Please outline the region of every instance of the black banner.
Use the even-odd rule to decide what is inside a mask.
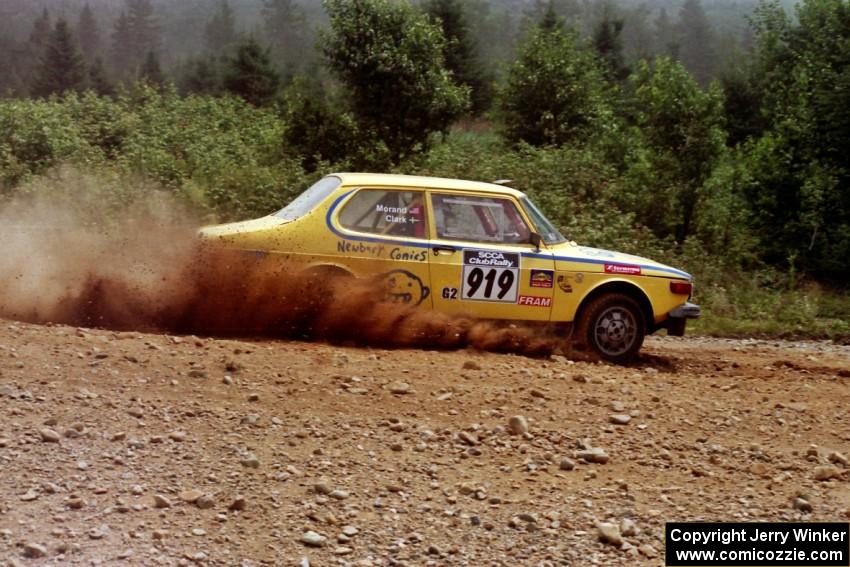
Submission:
[[[709,567],[718,566],[741,567],[850,567],[850,523],[728,523],[685,522],[680,523],[667,523],[665,529],[665,562],[668,567]]]

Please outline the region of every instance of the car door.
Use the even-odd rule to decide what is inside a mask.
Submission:
[[[426,308],[431,307],[431,291],[429,283],[427,221],[423,190],[409,188],[365,187],[355,190],[343,200],[338,210],[334,209],[329,214],[333,230],[338,237],[335,255],[348,270],[360,277],[381,276],[385,287],[382,291],[389,299],[403,304],[416,305]]]
[[[552,253],[535,247],[529,242],[532,228],[517,201],[508,195],[467,193],[434,190],[429,193],[431,214],[431,253],[428,258],[434,309],[439,311],[459,314],[464,313],[483,318],[523,320],[549,320],[554,286],[554,262]]]

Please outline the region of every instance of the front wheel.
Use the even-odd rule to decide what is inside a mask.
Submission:
[[[613,293],[600,296],[592,301],[583,311],[582,317],[578,324],[578,340],[590,348],[603,359],[618,364],[630,361],[637,353],[641,347],[646,333],[646,323],[642,311],[636,301],[627,295]]]

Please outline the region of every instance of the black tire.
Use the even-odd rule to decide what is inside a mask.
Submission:
[[[577,340],[604,360],[618,364],[627,363],[633,359],[642,346],[646,332],[646,323],[643,312],[637,302],[626,294],[610,293],[595,298],[584,308],[578,325]]]

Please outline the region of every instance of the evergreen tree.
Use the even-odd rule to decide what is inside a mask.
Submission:
[[[29,37],[29,42],[37,54],[41,55],[42,50],[46,47],[50,39],[52,27],[50,15],[46,7],[44,8],[40,16],[35,21]]]
[[[229,60],[223,83],[225,89],[230,92],[239,96],[255,106],[266,106],[272,103],[280,85],[280,77],[271,64],[268,49],[263,50],[254,39],[250,39],[238,46],[236,55]]]
[[[306,19],[303,9],[295,0],[263,0],[262,11],[264,29],[266,42],[271,46],[271,52],[275,59],[285,67],[291,69],[299,67],[305,58],[305,53],[309,46],[309,40],[306,33],[307,29]]]
[[[89,67],[88,74],[88,88],[92,90],[101,96],[114,96],[115,90],[108,78],[106,72],[102,59],[97,56]]]
[[[748,140],[757,138],[765,129],[766,125],[760,110],[762,105],[762,96],[756,83],[749,74],[747,69],[731,69],[723,73],[720,78],[720,83],[724,93],[724,111],[728,136],[728,144],[733,147]]]
[[[482,76],[481,68],[476,56],[474,47],[462,2],[458,0],[430,0],[425,6],[426,12],[430,15],[440,24],[446,41],[445,58],[445,65],[452,72],[457,83],[468,86],[471,92],[472,110],[474,114],[479,114],[489,107],[492,99],[492,90]]]
[[[185,93],[191,93],[209,95],[219,94],[221,91],[221,79],[216,58],[208,57],[191,61],[186,68],[185,73],[181,82],[181,91]]]
[[[149,52],[159,50],[159,29],[154,14],[153,6],[150,0],[126,0],[127,10],[128,40],[133,57],[132,64],[134,68],[143,63]]]
[[[549,0],[548,4],[539,24],[539,30],[546,33],[561,31],[563,30],[565,26],[564,19],[556,14],[554,3],[554,0]]]
[[[93,61],[97,56],[100,46],[100,38],[98,25],[90,6],[87,2],[80,12],[76,30],[76,34],[83,54],[87,61]]]
[[[122,12],[115,22],[113,31],[111,35],[112,44],[111,55],[111,64],[116,76],[123,78],[127,78],[132,75],[135,63],[135,55],[132,44],[130,24],[126,12]]]
[[[230,47],[238,41],[234,14],[228,0],[221,0],[218,9],[211,20],[207,24],[205,30],[205,41],[207,51],[213,53],[220,53],[229,50]]]
[[[603,72],[610,81],[621,82],[629,76],[629,70],[624,61],[621,35],[624,25],[624,20],[612,17],[607,12],[599,23],[593,35],[593,45],[603,64]]]
[[[64,19],[59,19],[52,31],[41,62],[33,89],[33,93],[37,96],[48,96],[52,94],[59,94],[69,91],[80,91],[84,87],[85,75],[85,65],[81,54],[67,23]]]
[[[655,49],[655,53],[659,55],[663,55],[678,59],[680,51],[680,43],[674,26],[670,20],[666,8],[662,7],[659,12],[659,14],[654,23],[656,40]]]
[[[680,59],[684,65],[694,76],[700,85],[706,86],[714,76],[716,65],[716,58],[714,44],[714,34],[700,0],[685,0],[679,14],[679,29]]]
[[[156,52],[151,50],[147,54],[145,60],[140,69],[139,78],[142,81],[153,85],[160,86],[164,84],[165,80]]]

